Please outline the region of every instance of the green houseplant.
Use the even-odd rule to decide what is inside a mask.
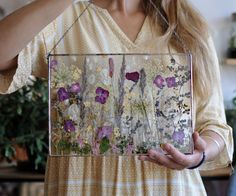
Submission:
[[[48,118],[48,97],[47,82],[43,80],[39,79],[31,78],[26,86],[14,93],[9,95],[0,96],[0,157],[7,159],[9,161],[11,161],[18,158],[20,152],[24,154],[24,157],[19,159],[19,165],[28,161],[26,165],[27,168],[33,168],[37,170],[43,170],[45,166],[48,149],[48,143],[47,145],[48,137],[48,128],[47,124]]]

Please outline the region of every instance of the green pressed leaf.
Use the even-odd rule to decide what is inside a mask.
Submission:
[[[85,145],[82,149],[82,154],[84,155],[88,155],[91,151],[91,146],[89,144],[85,144]]]
[[[103,154],[109,150],[111,146],[110,147],[109,139],[106,137],[105,137],[101,140],[100,147],[100,153]]]
[[[71,150],[71,144],[68,142],[64,140],[61,140],[58,144],[57,146],[58,150],[66,151],[66,152]]]

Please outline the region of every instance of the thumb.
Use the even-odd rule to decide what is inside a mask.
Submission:
[[[194,147],[196,150],[203,151],[206,149],[206,142],[200,137],[198,132],[194,132],[193,135]]]

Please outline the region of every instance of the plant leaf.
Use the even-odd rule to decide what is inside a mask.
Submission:
[[[100,145],[99,149],[100,147],[100,153],[103,154],[108,151],[110,147],[111,147],[109,143],[109,139],[106,137],[104,137],[101,141]]]

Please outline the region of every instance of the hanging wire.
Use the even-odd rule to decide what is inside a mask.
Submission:
[[[160,10],[152,0],[149,0],[150,3],[161,17],[164,22],[165,22],[168,27],[170,26],[169,22],[168,21],[164,15],[162,14]],[[190,53],[190,50],[189,50],[181,36],[175,31],[177,30],[174,30],[173,33],[175,37],[179,40],[180,44],[182,44],[183,48],[185,52]],[[170,49],[169,52],[170,54]]]
[[[91,5],[92,1],[87,1],[89,2],[87,6],[86,7],[82,12],[71,25],[65,32],[62,36],[56,43],[52,49],[50,51],[48,55],[52,55],[51,54],[56,48],[59,44],[65,37],[75,24],[85,12],[89,7]]]
[[[50,51],[48,55],[49,57],[51,54],[56,48],[59,44],[65,37],[75,24],[86,11],[90,6],[92,4],[92,0],[87,1],[88,3],[88,4],[84,10],[82,12],[71,25],[65,32],[59,40],[58,40],[54,46]],[[166,24],[168,26],[169,26],[169,22],[168,21],[165,17],[161,12],[154,2],[151,0],[149,0],[150,3],[161,17]],[[185,52],[189,53],[190,55],[190,51],[186,45],[184,41],[176,31],[174,30],[173,32],[176,37],[182,45]],[[169,52],[171,54],[169,47],[168,46]]]

